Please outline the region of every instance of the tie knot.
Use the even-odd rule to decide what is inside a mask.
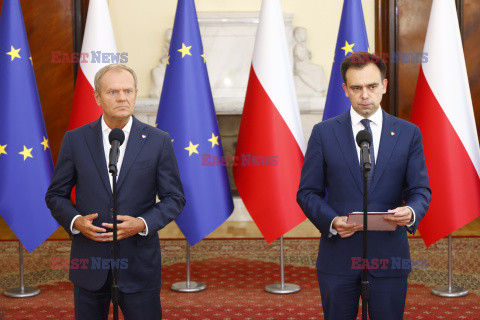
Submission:
[[[370,121],[372,120],[366,119],[362,119],[361,122],[367,130],[368,132],[370,129]]]

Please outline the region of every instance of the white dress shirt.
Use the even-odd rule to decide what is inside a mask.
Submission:
[[[374,151],[375,159],[375,163],[377,157],[380,144],[380,140],[383,121],[383,115],[380,108],[370,117],[367,119],[371,120],[370,125],[372,133]],[[364,125],[360,122],[365,118],[357,113],[353,108],[350,108],[350,114],[352,123],[352,127],[353,135],[355,141],[358,132],[365,129]],[[356,142],[355,144],[356,148],[358,157],[360,164],[360,148]]]
[[[380,106],[375,113],[367,119],[371,120],[370,125],[372,133],[375,162],[376,164],[379,149],[380,145],[381,131],[382,133],[383,115],[382,109]],[[365,129],[364,125],[360,122],[365,118],[359,114],[351,107],[350,110],[351,122],[354,140],[356,141],[356,136],[358,132]],[[414,209],[408,206],[412,211],[413,221],[406,226],[408,227],[414,226],[415,221],[415,214]],[[338,231],[333,228],[333,219],[330,226],[330,235],[336,235]],[[357,152],[359,165],[360,165],[360,148],[356,142],[355,144]]]
[[[129,136],[133,121],[131,116],[129,120],[122,130],[125,136],[125,140],[119,148],[119,156],[117,164],[117,178],[120,174],[121,168],[129,138]],[[105,159],[107,167],[108,168],[109,157],[110,147],[109,135],[112,130],[106,124],[102,114],[101,122],[102,136]],[[77,229],[73,228],[74,221],[82,215],[76,215],[72,220],[70,227],[72,234],[78,234],[79,232]],[[144,231],[140,232],[139,234],[144,236],[148,235],[148,227],[146,221],[140,217],[138,218],[142,219],[146,227]],[[111,174],[108,174],[109,176],[110,185],[113,192],[113,178]]]
[[[119,150],[119,156],[117,164],[117,178],[120,176],[121,168],[125,154],[126,147],[128,143],[128,140],[132,125],[133,121],[131,116],[129,120],[122,130],[125,136],[124,142],[120,145]],[[109,160],[109,156],[111,145],[109,139],[109,135],[112,130],[107,125],[104,120],[102,115],[101,125],[103,141],[103,145],[105,157],[106,164],[108,169]],[[113,178],[111,174],[109,174],[110,185],[113,192]]]

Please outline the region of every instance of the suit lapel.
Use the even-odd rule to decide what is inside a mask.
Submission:
[[[137,120],[134,116],[133,118],[132,128],[130,133],[126,150],[117,184],[117,191],[119,190],[128,172],[135,160],[144,144],[146,139],[142,137],[142,131],[145,131],[146,125]]]
[[[101,129],[101,117],[100,119],[90,124],[90,130],[86,131],[85,136],[86,143],[88,147],[90,153],[93,159],[98,172],[104,186],[109,196],[112,196],[112,193],[108,174],[103,143],[103,137]]]
[[[369,194],[373,191],[377,183],[381,177],[386,168],[388,162],[391,156],[399,137],[400,133],[400,128],[397,124],[396,119],[382,110],[383,118],[382,129],[380,141],[380,147],[378,151],[375,166],[375,170],[372,182],[369,189]]]
[[[363,193],[363,185],[362,181],[361,170],[354,140],[350,114],[350,111],[348,111],[343,114],[336,119],[340,125],[338,126],[334,126],[334,131],[340,147],[342,151],[344,157],[349,167],[350,171],[359,190]]]

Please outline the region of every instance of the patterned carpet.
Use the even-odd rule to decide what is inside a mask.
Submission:
[[[161,297],[165,320],[196,319],[203,320],[226,319],[234,320],[239,319],[323,319],[317,280],[314,267],[319,239],[285,239],[286,282],[301,285],[301,291],[296,294],[280,296],[263,292],[264,285],[279,282],[279,242],[269,245],[263,240],[205,240],[192,248],[192,280],[203,281],[209,286],[205,292],[191,294],[177,293],[168,289],[172,283],[185,280],[185,242],[178,240],[162,240],[163,269]],[[430,292],[434,286],[447,284],[447,241],[443,240],[427,249],[421,239],[410,239],[412,258],[423,262],[421,268],[414,269],[409,280],[405,319],[480,319],[480,259],[479,252],[480,238],[454,238],[454,284],[469,289],[471,293],[467,297],[450,299],[433,296]],[[0,297],[0,319],[73,319],[73,286],[67,280],[67,271],[60,262],[67,261],[69,254],[69,241],[48,241],[31,254],[25,253],[25,283],[30,286],[36,285],[43,291],[39,296],[25,299],[15,299]],[[0,242],[0,290],[18,286],[18,242]]]

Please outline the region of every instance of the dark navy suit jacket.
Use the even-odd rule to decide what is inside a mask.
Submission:
[[[359,272],[358,259],[362,257],[363,231],[357,232],[352,237],[342,238],[338,235],[329,237],[331,221],[338,216],[345,216],[352,212],[363,212],[363,184],[361,167],[356,149],[349,110],[341,115],[315,125],[309,141],[301,176],[300,186],[297,195],[297,201],[306,215],[321,232],[321,237],[317,262],[317,267],[320,272],[338,275],[347,275]],[[368,192],[368,212],[384,212],[406,204],[415,210],[415,224],[411,231],[415,232],[419,222],[427,212],[431,196],[420,131],[418,127],[406,121],[393,117],[383,111],[383,120],[379,151],[374,152],[377,154],[373,179]],[[373,275],[382,277],[395,277],[408,275],[411,269],[409,263],[410,255],[406,227],[397,227],[396,231],[368,231],[368,258],[373,268],[368,271]],[[388,265],[380,263],[380,259],[388,259]],[[328,199],[324,200],[327,191]]]
[[[134,118],[117,184],[117,214],[144,218],[148,227],[148,236],[135,235],[118,242],[118,281],[120,290],[125,293],[142,292],[160,288],[161,266],[160,246],[157,231],[165,226],[179,215],[185,203],[183,189],[171,140],[167,133],[143,123]],[[104,151],[101,128],[101,118],[65,134],[50,186],[46,194],[46,202],[54,217],[70,234],[70,223],[77,214],[84,215],[98,213],[98,218],[94,220],[93,224],[100,227],[103,222],[112,223],[112,194]],[[89,290],[98,290],[104,285],[108,274],[108,259],[112,259],[112,242],[96,242],[79,234],[72,236],[70,280],[76,285]],[[76,205],[72,204],[69,193],[76,185]],[[85,265],[80,259],[89,260],[86,270]],[[157,193],[161,202],[156,202]]]

